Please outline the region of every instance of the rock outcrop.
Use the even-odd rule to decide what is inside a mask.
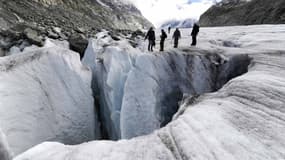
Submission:
[[[56,27],[60,27],[66,31],[81,31],[85,32],[94,30],[107,29],[124,29],[133,30],[140,29],[152,25],[141,15],[140,11],[131,4],[120,0],[113,1],[111,0],[75,0],[71,1],[61,0],[32,0],[12,1],[0,0],[0,19],[2,23],[0,23],[0,28],[6,28],[14,25],[17,23],[22,23],[33,24],[41,27],[52,26]]]
[[[129,2],[122,0],[74,0],[70,1],[64,0],[26,0],[18,1],[14,0],[10,1],[4,0],[0,0],[0,56],[9,53],[10,48],[15,45],[20,48],[24,48],[24,46],[33,45],[42,46],[46,37],[62,40],[68,40],[70,43],[70,48],[75,51],[80,53],[82,59],[82,57],[87,45],[88,38],[93,36],[103,29],[113,30],[113,32],[130,31],[134,31],[145,28],[148,28],[153,25],[145,19],[137,8]]]
[[[199,21],[201,26],[225,26],[242,25],[265,24],[281,24],[285,23],[285,1],[283,0],[238,0],[225,0],[213,6],[208,10],[201,16]]]

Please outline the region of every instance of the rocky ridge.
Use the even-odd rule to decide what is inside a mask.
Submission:
[[[285,0],[273,0],[275,1],[269,0],[225,0],[213,6],[203,14],[200,18],[200,22],[201,26],[225,26],[242,25],[265,24],[285,24]]]
[[[140,11],[131,4],[118,0],[114,1],[108,0],[75,0],[71,1],[65,0],[28,0],[18,1],[14,0],[10,1],[0,0],[0,53],[3,57],[7,53],[12,46],[16,45],[22,49],[23,48],[28,45],[34,44],[38,46],[42,46],[46,37],[62,40],[68,40],[70,44],[70,48],[75,51],[81,53],[81,58],[88,43],[87,39],[103,29],[113,30],[113,33],[134,31],[138,29],[148,28],[148,27],[153,25],[145,19],[141,14]]]

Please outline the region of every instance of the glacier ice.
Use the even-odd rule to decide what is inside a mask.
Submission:
[[[164,159],[164,160],[203,159],[234,160],[273,160],[285,158],[285,138],[283,134],[285,130],[284,119],[285,90],[284,86],[285,80],[285,70],[284,66],[285,56],[285,52],[278,52],[274,53],[263,53],[251,55],[253,62],[250,67],[248,73],[233,79],[217,92],[203,95],[193,100],[185,101],[180,108],[185,110],[165,127],[146,136],[137,137],[130,140],[121,140],[117,142],[107,141],[96,141],[74,146],[66,146],[62,144],[54,143],[44,143],[15,158],[15,160],[60,160],[68,157],[71,159],[94,160],[116,160],[151,159],[155,160]]]
[[[150,61],[161,56],[176,53],[180,54],[186,52],[191,55],[199,54],[204,55],[215,53],[222,57],[221,61],[213,61],[214,64],[225,64],[220,66],[226,70],[217,75],[221,81],[228,81],[232,76],[230,70],[237,70],[236,74],[243,72],[243,69],[239,70],[239,65],[234,65],[240,60],[247,60],[244,64],[247,69],[248,61],[248,56],[251,60],[247,73],[233,79],[216,92],[185,98],[173,120],[164,127],[149,134],[127,140],[111,141],[93,141],[78,145],[66,145],[55,142],[45,142],[16,157],[15,160],[60,160],[64,159],[79,160],[132,160],[136,159],[155,160],[186,160],[190,159],[197,160],[206,159],[229,160],[270,160],[285,159],[285,138],[283,134],[285,130],[284,108],[285,100],[285,69],[284,65],[285,57],[285,30],[284,25],[267,25],[263,26],[251,26],[208,28],[201,29],[198,46],[187,49],[190,42],[190,36],[185,36],[181,41],[181,48],[177,50],[167,48],[167,53],[156,54],[152,55],[134,50],[126,45],[119,47],[121,42],[113,42],[107,37],[89,46],[95,48],[96,54],[86,54],[91,57],[85,60],[93,69],[93,73],[98,73],[95,82],[101,80],[105,84],[97,86],[107,90],[99,94],[105,94],[104,101],[116,104],[116,98],[109,100],[105,97],[118,97],[112,90],[111,84],[124,81],[124,89],[128,84],[129,79],[134,79],[128,76],[125,81],[125,74],[106,74],[110,71],[118,69],[118,73],[138,74],[143,72],[132,73],[132,69],[139,69],[135,67],[128,67],[119,63],[116,58],[105,58],[115,56],[114,51],[124,53],[128,51],[132,58],[126,64],[133,66],[141,61],[146,75],[157,73],[150,69],[157,65],[156,61]],[[228,46],[220,45],[214,41],[232,41],[240,46]],[[156,84],[150,80],[142,82],[149,84]],[[141,95],[142,100],[146,96],[153,98],[149,95]],[[183,36],[190,31],[184,30]],[[125,98],[125,93],[118,96]],[[117,85],[116,90],[122,90]],[[147,90],[149,88],[138,88]],[[168,45],[171,40],[167,40]],[[103,68],[103,72],[98,72]],[[223,74],[228,75],[223,78]],[[140,84],[131,84],[135,86]],[[221,87],[219,83],[217,87]]]
[[[20,54],[0,58],[0,95],[1,99],[0,106],[0,127],[7,138],[7,141],[12,152],[16,155],[44,141],[56,141],[69,144],[76,144],[95,139],[99,132],[96,126],[98,126],[94,112],[94,102],[91,87],[91,71],[82,65],[77,54],[69,50],[53,46],[27,52]]]
[[[194,95],[199,95],[217,90],[230,79],[247,72],[247,67],[250,61],[247,55],[240,55],[228,56],[228,60],[223,58],[217,54],[209,52],[204,54],[197,51],[185,50],[171,50],[161,54],[147,54],[136,48],[134,48],[126,41],[115,41],[105,32],[97,34],[97,39],[91,39],[82,62],[91,67],[93,71],[93,84],[94,92],[99,91],[98,95],[101,106],[99,107],[102,124],[106,131],[107,137],[114,140],[123,138],[131,138],[142,135],[148,134],[170,122],[174,114],[178,109],[178,102],[182,99],[183,94]]]
[[[10,150],[6,137],[2,131],[1,130],[0,128],[0,159],[3,160],[8,160],[12,159],[11,151]]]

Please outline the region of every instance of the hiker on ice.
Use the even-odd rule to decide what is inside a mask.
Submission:
[[[147,33],[146,38],[145,36],[145,41],[147,38],[149,42],[148,47],[148,51],[152,51],[151,52],[153,51],[153,47],[155,46],[155,33],[153,29],[153,27],[151,27]]]
[[[174,48],[177,48],[178,46],[178,42],[181,37],[181,34],[178,28],[177,27],[173,35],[174,43]]]
[[[171,27],[169,25],[168,29],[168,33],[169,35],[171,31]]]
[[[199,32],[199,28],[200,28],[198,24],[196,23],[195,23],[192,30],[191,34],[192,38],[192,42],[191,46],[196,46],[197,42],[197,36]]]
[[[165,39],[167,38],[167,34],[166,33],[162,28],[160,38],[161,38],[160,43],[160,51],[164,51],[164,45]]]

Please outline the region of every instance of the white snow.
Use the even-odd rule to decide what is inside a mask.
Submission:
[[[228,63],[235,63],[244,58],[243,54],[248,54],[252,60],[248,73],[233,79],[217,92],[205,94],[193,100],[186,100],[181,106],[173,121],[166,126],[147,135],[128,140],[112,141],[93,141],[79,145],[70,146],[58,143],[47,142],[39,145],[18,156],[14,160],[60,160],[64,159],[79,160],[132,160],[136,159],[157,160],[187,159],[200,160],[208,159],[229,160],[277,160],[285,159],[285,118],[285,65],[285,25],[264,25],[262,26],[244,26],[213,28],[201,28],[197,47],[190,47],[190,30],[183,30],[179,49],[170,49],[170,38],[167,42],[166,52],[152,54],[135,49],[129,48],[125,41],[115,42],[101,34],[100,39],[91,41],[84,57],[84,63],[91,66],[97,82],[104,99],[106,111],[110,112],[109,116],[115,114],[118,108],[112,108],[118,104],[123,97],[121,120],[130,116],[137,118],[144,123],[151,119],[155,111],[148,108],[158,101],[157,93],[164,94],[157,89],[160,83],[165,88],[172,86],[167,76],[173,77],[178,75],[168,75],[163,62],[167,56],[173,55],[172,61],[178,59],[174,66],[184,75],[183,71],[203,72],[196,63],[196,59],[192,65],[198,68],[178,68],[184,65],[186,55],[192,57],[202,55],[206,57],[217,52],[226,61],[224,66],[228,71],[232,69]],[[135,110],[145,110],[150,111],[144,121]],[[111,118],[104,116],[111,127],[118,123]],[[197,79],[193,86],[198,87],[202,77],[197,77]],[[127,104],[132,104],[124,110],[128,101],[136,101]],[[133,119],[128,119],[127,123],[131,123]],[[161,75],[161,79],[155,80]],[[124,91],[122,96],[122,86]],[[132,57],[130,61],[128,57]]]
[[[16,155],[44,141],[56,141],[71,144],[76,144],[95,139],[96,138],[95,131],[98,132],[95,122],[94,109],[93,105],[94,103],[91,88],[91,71],[80,63],[78,54],[69,50],[54,46],[51,48],[46,47],[22,54],[14,55],[6,57],[0,58],[0,95],[1,99],[0,106],[0,127],[5,135],[12,152]]]

